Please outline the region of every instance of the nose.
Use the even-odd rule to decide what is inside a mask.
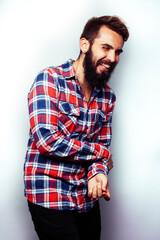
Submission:
[[[107,60],[111,62],[112,63],[116,61],[116,55],[114,50],[113,49],[109,49],[111,50],[107,53]]]

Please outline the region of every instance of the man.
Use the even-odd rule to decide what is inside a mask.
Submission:
[[[112,116],[115,100],[115,96],[112,90],[107,84],[112,72],[119,60],[119,56],[122,51],[123,44],[128,39],[129,35],[127,28],[119,18],[110,16],[105,16],[97,18],[93,18],[88,21],[84,29],[80,39],[80,56],[76,61],[70,60],[58,67],[50,67],[40,72],[36,78],[29,93],[28,98],[30,122],[30,135],[25,162],[25,174],[24,178],[25,186],[25,193],[36,231],[41,240],[55,239],[72,240],[89,239],[96,240],[100,239],[100,230],[101,228],[98,198],[103,196],[106,199],[110,199],[110,195],[107,175],[112,166],[112,155],[108,150],[111,140],[111,126]]]

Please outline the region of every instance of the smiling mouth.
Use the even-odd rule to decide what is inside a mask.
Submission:
[[[106,64],[102,63],[101,65],[108,70],[108,68],[109,70],[111,66],[108,64]]]

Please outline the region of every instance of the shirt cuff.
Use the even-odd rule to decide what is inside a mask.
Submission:
[[[104,159],[103,162],[98,162],[94,163],[90,166],[88,170],[88,174],[87,179],[88,181],[97,174],[101,173],[102,174],[106,175],[107,176],[109,172],[109,169],[107,165],[106,164],[107,160],[105,161]]]

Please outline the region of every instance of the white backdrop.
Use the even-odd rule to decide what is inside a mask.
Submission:
[[[1,128],[0,145],[0,184],[0,235],[2,240],[37,240],[27,207],[26,200],[23,196],[23,166],[28,136],[29,127],[27,103],[27,94],[36,74],[42,69],[51,65],[61,64],[70,58],[76,59],[79,53],[79,37],[86,21],[92,16],[111,15],[118,15],[124,19],[130,31],[130,39],[126,44],[119,64],[111,79],[110,84],[117,96],[117,101],[113,119],[113,131],[112,148],[114,163],[114,168],[110,174],[111,202],[101,200],[102,218],[102,240],[156,240],[160,239],[160,158],[160,110],[159,106],[160,80],[159,74],[160,38],[159,24],[160,20],[160,0],[82,0],[78,1],[74,0],[0,0],[0,80],[1,92],[0,96],[1,110],[0,124]]]

